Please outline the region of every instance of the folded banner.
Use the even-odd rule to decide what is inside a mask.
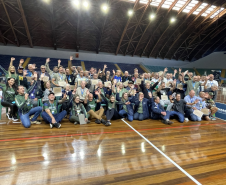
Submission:
[[[149,80],[145,80],[145,85],[147,83],[151,84],[151,81]]]
[[[58,84],[59,86],[64,87],[66,86],[66,82],[64,81],[59,81]]]
[[[161,95],[161,100],[168,100],[168,96],[166,95]]]
[[[208,116],[210,114],[210,110],[208,109],[201,109],[201,111],[203,114],[204,115]]]

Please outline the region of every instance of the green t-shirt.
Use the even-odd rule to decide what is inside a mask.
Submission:
[[[137,110],[138,113],[143,113],[143,107],[142,102],[141,100],[138,108],[138,112]]]
[[[57,103],[55,100],[53,104],[52,105],[49,101],[45,103],[44,102],[43,108],[44,106],[44,110],[49,109],[50,111],[53,115],[56,114],[57,114]]]
[[[53,76],[54,80],[55,78],[55,83],[58,84],[59,84],[60,81],[62,81],[66,82],[66,75],[65,74],[55,73]]]
[[[1,88],[2,87],[4,98],[5,101],[10,102],[14,102],[15,100],[15,93],[14,89],[9,87],[7,89],[6,84],[4,84],[0,83]]]
[[[117,92],[117,89],[116,92],[118,93],[119,93],[119,97],[121,98],[123,93],[128,92],[128,90],[124,88],[120,91],[118,92]]]
[[[92,101],[88,101],[88,106],[90,111],[91,110],[95,111],[96,105],[96,100],[94,98]]]

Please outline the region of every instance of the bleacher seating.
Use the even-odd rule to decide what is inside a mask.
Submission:
[[[11,57],[14,57],[15,59],[15,61],[13,63],[17,70],[19,63],[20,59],[22,59],[26,60],[27,58],[27,56],[22,56],[8,55],[0,55],[0,65],[7,70],[8,70],[9,64],[11,60]]]
[[[128,71],[130,73],[128,74],[133,74],[134,73],[134,69],[137,68],[139,73],[144,73],[145,72],[142,68],[141,69],[139,64],[128,64],[118,63],[118,65],[124,74],[125,71]]]
[[[145,67],[149,69],[151,72],[155,72],[164,71],[165,67],[163,66],[149,66],[145,65]],[[168,73],[173,73],[174,72],[173,68],[169,67],[167,67],[168,69]]]
[[[100,62],[88,61],[84,61],[86,69],[87,70],[89,71],[91,67],[97,68],[97,72],[100,68],[101,70],[102,71],[105,64],[107,65],[107,67],[106,71],[110,71],[112,76],[112,70],[117,70],[116,65],[115,67],[114,63],[106,62]]]
[[[212,69],[195,69],[201,74],[199,75],[204,75],[206,73],[208,75],[214,73],[211,71]],[[218,69],[213,69],[215,70],[220,70]]]

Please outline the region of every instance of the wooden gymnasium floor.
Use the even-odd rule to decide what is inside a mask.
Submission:
[[[120,120],[112,121],[112,126],[107,127],[102,124],[98,125],[93,122],[87,125],[74,125],[65,120],[62,123],[62,129],[50,129],[48,124],[33,125],[28,129],[23,128],[22,124],[9,122],[5,118],[0,121],[0,185],[34,185],[38,184],[42,185],[49,184],[71,185],[75,184],[84,185],[120,184],[125,185],[144,185],[148,184],[157,185],[174,185],[178,184],[183,185],[197,184],[216,185],[226,185],[226,122],[220,120],[209,122],[188,122],[182,124],[176,121],[171,126],[167,126],[158,121],[151,120],[127,122],[136,130],[147,139],[147,141],[143,138],[124,122]],[[160,153],[162,152],[178,165],[180,170],[170,161]],[[151,142],[160,152],[155,149],[149,142]],[[182,173],[184,169],[187,174]]]

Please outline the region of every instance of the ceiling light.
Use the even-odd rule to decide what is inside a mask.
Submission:
[[[106,13],[107,11],[108,13],[109,8],[110,7],[106,4],[103,4],[101,7],[102,11]]]
[[[83,7],[86,9],[88,9],[90,5],[89,2],[85,1],[83,3]]]
[[[128,13],[129,16],[132,16],[133,12],[133,10],[129,10]]]
[[[173,23],[177,20],[175,18],[171,18],[170,21],[172,23]]]
[[[72,4],[77,7],[79,7],[80,3],[79,0],[72,0]]]
[[[155,18],[155,14],[151,14],[150,17],[151,21],[152,20]]]

